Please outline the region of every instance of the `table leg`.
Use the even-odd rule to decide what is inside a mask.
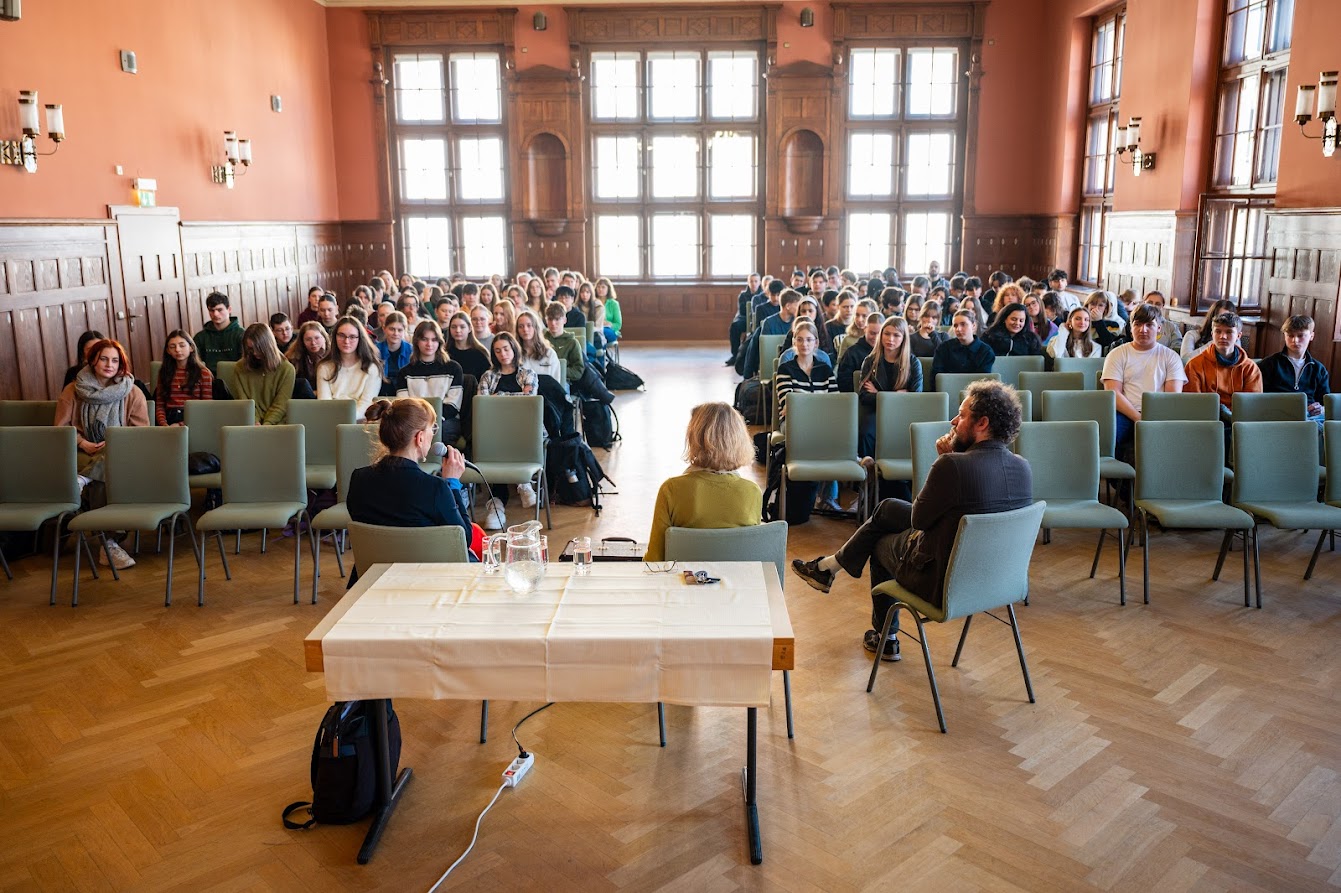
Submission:
[[[367,864],[375,851],[387,823],[396,806],[405,786],[412,776],[412,770],[408,767],[401,769],[393,787],[391,773],[391,762],[388,723],[388,699],[377,699],[372,701],[372,715],[377,767],[377,791],[372,823],[367,832],[357,858],[358,864]]]
[[[763,858],[756,795],[757,765],[757,708],[751,707],[747,709],[747,760],[744,772],[745,806],[751,864],[755,865],[762,864]]]

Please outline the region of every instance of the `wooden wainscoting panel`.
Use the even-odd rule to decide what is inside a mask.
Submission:
[[[562,231],[555,233],[545,227],[544,223],[533,221],[514,220],[511,225],[514,270],[533,270],[537,272],[550,265],[560,269],[595,270],[594,246],[588,246],[586,236],[587,230],[585,220],[549,221],[553,223],[563,222]],[[622,302],[623,293],[621,289],[620,296]]]
[[[394,259],[393,223],[389,221],[347,221],[340,224],[343,278],[350,292],[355,285],[366,284],[382,269],[395,271],[399,266]]]
[[[0,399],[55,399],[61,389],[65,370],[74,363],[78,336],[91,328],[113,336],[116,331],[114,316],[122,307],[116,227],[108,221],[71,222],[8,221],[0,225]]]
[[[623,320],[623,337],[632,340],[721,341],[725,345],[729,327],[736,310],[736,298],[744,282],[739,286],[697,285],[630,285],[617,287]]]
[[[343,299],[349,297],[356,282],[351,281],[345,270],[342,228],[339,223],[320,223],[306,224],[294,224],[298,269],[298,289],[293,298],[295,304],[283,311],[291,315],[300,311],[308,289],[316,284],[333,291]]]
[[[299,249],[295,223],[231,223],[184,223],[181,228],[181,248],[187,269],[187,298],[192,314],[204,314],[204,300],[210,292],[218,291],[229,295],[233,315],[244,325],[267,321],[272,313],[280,311],[292,314],[301,309],[302,291],[300,283]]]
[[[796,233],[790,228],[786,218],[765,218],[765,268],[762,272],[767,272],[789,283],[791,271],[796,268],[805,269],[811,266],[826,266],[846,254],[841,245],[840,233],[841,221],[837,218],[828,218],[818,221],[813,232]],[[727,321],[736,311],[732,305]],[[855,271],[865,276],[871,271]]]
[[[1177,215],[1172,211],[1112,212],[1108,214],[1104,267],[1105,288],[1117,294],[1129,288],[1140,294],[1158,289],[1167,295],[1172,292],[1175,278],[1176,238],[1178,227]]]
[[[1015,277],[1043,275],[1054,266],[1058,247],[1058,231],[1057,218],[1039,215],[965,215],[963,225],[963,270],[986,281],[991,272],[1002,270]]]
[[[1341,296],[1341,209],[1319,209],[1309,211],[1271,210],[1267,212],[1267,241],[1270,260],[1265,271],[1266,291],[1257,347],[1261,356],[1281,349],[1283,341],[1279,328],[1289,315],[1308,315],[1314,319],[1317,333],[1310,352],[1330,367],[1333,383],[1341,372],[1341,352],[1336,348],[1341,335],[1341,315],[1336,312]]]

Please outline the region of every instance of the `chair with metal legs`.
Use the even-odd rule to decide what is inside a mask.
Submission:
[[[335,552],[340,576],[344,579],[343,556],[344,546],[340,539],[340,533],[347,530],[351,519],[345,501],[348,493],[350,480],[354,469],[370,465],[379,448],[376,425],[340,424],[336,431],[336,466],[337,470],[336,493],[337,503],[316,514],[311,521],[316,562],[313,574],[313,598],[315,602],[320,573],[321,541],[322,531],[329,530],[335,532]]]
[[[39,531],[48,522],[55,521],[50,594],[50,604],[55,604],[59,559],[62,542],[61,526],[80,508],[80,491],[77,481],[77,431],[71,426],[53,427],[49,421],[42,427],[0,427],[0,455],[5,459],[0,464],[0,531],[13,532]],[[0,566],[9,580],[14,579],[4,555],[0,550]],[[91,550],[88,554],[95,578],[97,573]]]
[[[754,526],[723,529],[703,529],[672,527],[665,532],[665,559],[682,562],[699,561],[750,561],[771,562],[774,566],[780,586],[785,579],[787,525],[785,521],[775,521]],[[794,737],[790,676],[790,671],[783,669],[784,696],[788,739]],[[661,747],[666,744],[664,704],[658,702],[658,716]]]
[[[166,522],[169,526],[168,565],[164,605],[171,606],[176,529],[178,521],[184,521],[197,562],[203,562],[190,519],[190,491],[187,463],[189,431],[181,427],[111,427],[106,430],[106,457],[104,466],[107,496],[107,505],[78,515],[69,523],[69,530],[78,533],[82,544],[86,532],[100,532],[105,552],[108,548],[107,531],[157,530]],[[80,553],[76,550],[72,606],[78,606]],[[108,563],[112,565],[113,578],[119,580],[119,574],[108,552]]]
[[[894,598],[894,603],[887,611],[878,641],[885,642],[900,610],[908,611],[916,625],[940,729],[944,734],[947,729],[927,639],[926,621],[942,623],[961,617],[965,620],[951,666],[958,666],[973,615],[982,612],[1011,627],[1029,702],[1036,703],[1013,605],[1029,596],[1029,564],[1047,503],[1037,502],[1029,506],[1006,512],[962,516],[944,577],[942,605],[935,605],[892,580],[875,587],[873,593]],[[871,693],[883,655],[875,653],[866,691]],[[996,617],[991,611],[1005,606],[1009,621]],[[900,627],[903,635],[913,635]]]

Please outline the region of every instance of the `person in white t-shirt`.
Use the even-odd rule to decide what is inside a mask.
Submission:
[[[1133,341],[1117,347],[1106,357],[1102,373],[1103,386],[1116,394],[1116,444],[1120,446],[1132,438],[1136,421],[1141,419],[1142,396],[1146,393],[1156,391],[1179,393],[1188,379],[1179,355],[1158,342],[1163,320],[1161,310],[1152,304],[1143,303],[1132,313],[1130,322]]]

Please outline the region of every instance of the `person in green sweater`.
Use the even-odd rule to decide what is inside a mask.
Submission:
[[[607,342],[612,343],[618,340],[622,330],[622,319],[621,310],[614,287],[610,279],[605,277],[601,277],[596,280],[595,290],[597,299],[604,302],[605,323],[604,330]]]
[[[230,315],[230,305],[228,296],[214,291],[205,299],[209,320],[194,338],[200,359],[214,377],[218,377],[217,364],[221,361],[239,361],[242,356],[243,330],[237,318]]]
[[[295,380],[295,369],[280,353],[271,330],[266,324],[258,323],[249,326],[242,334],[242,347],[245,358],[238,363],[234,377],[233,396],[237,399],[254,400],[256,423],[262,425],[277,425],[286,423],[288,406]]]
[[[570,393],[580,398],[599,401],[608,405],[613,402],[614,396],[606,387],[601,377],[592,367],[585,365],[585,346],[576,336],[565,329],[566,307],[557,301],[545,305],[546,338],[560,360],[566,360],[566,379]]]
[[[671,527],[714,529],[754,526],[761,523],[762,495],[757,483],[737,475],[737,469],[752,462],[754,454],[752,440],[740,414],[727,403],[703,403],[693,408],[686,432],[685,458],[691,464],[684,473],[664,481],[658,492],[644,561],[665,561],[665,532]]]

